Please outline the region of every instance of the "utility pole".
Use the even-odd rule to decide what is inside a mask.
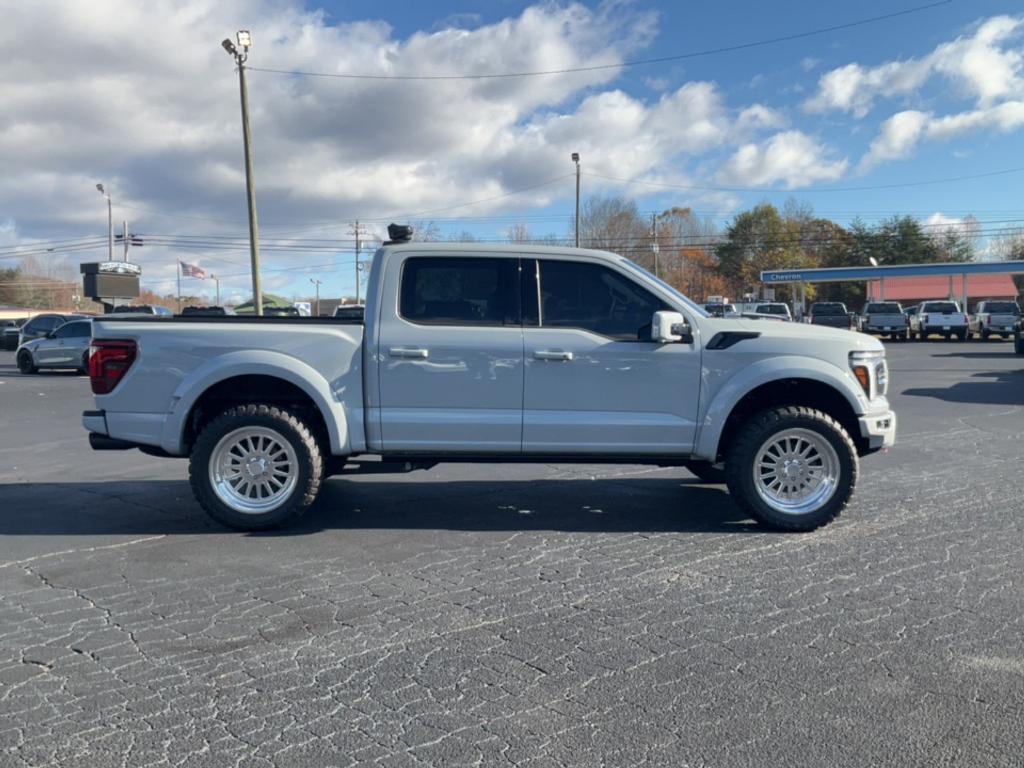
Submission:
[[[106,192],[103,183],[96,183],[96,189],[106,198],[108,210],[108,261],[113,261],[114,244],[112,215],[112,203],[110,195]]]
[[[363,235],[367,234],[357,219],[350,228],[349,233],[355,236],[355,278],[356,304],[360,304],[360,294],[361,264],[360,260],[361,246],[361,239]]]
[[[651,224],[652,242],[651,249],[652,249],[654,264],[654,271],[655,277],[659,277],[659,251],[660,249],[657,237],[658,237],[657,228],[657,215],[652,213],[651,218],[652,226]]]
[[[242,119],[250,238],[250,247],[254,310],[255,315],[259,316],[263,314],[263,307],[260,270],[259,241],[256,202],[255,198],[251,132],[249,115],[247,85],[244,65],[247,59],[248,51],[252,44],[251,33],[247,30],[240,30],[236,35],[237,46],[229,39],[222,40],[222,46],[235,60],[238,68]]]
[[[123,258],[124,262],[128,262],[129,247],[130,243],[128,231],[128,226],[127,221],[122,221],[123,229],[122,233],[123,245]]]
[[[318,279],[311,278],[309,282],[314,283],[316,292],[314,316],[319,317],[320,314],[319,309],[319,302],[320,286],[323,281]]]
[[[578,152],[573,152],[570,157],[575,164],[576,178],[575,217],[575,247],[580,247],[580,156]]]

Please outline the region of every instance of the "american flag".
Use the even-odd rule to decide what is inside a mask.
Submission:
[[[206,279],[206,272],[200,267],[183,262],[179,262],[180,264],[182,275],[184,277],[189,277],[201,279]]]

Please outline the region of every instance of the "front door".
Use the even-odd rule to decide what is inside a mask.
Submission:
[[[544,259],[523,263],[535,268],[538,290],[539,317],[530,319],[524,328],[525,370],[523,449],[525,453],[578,454],[587,452],[628,455],[676,455],[688,453],[694,446],[699,401],[700,355],[697,344],[650,342],[652,314],[657,310],[674,309],[626,274],[597,263]]]
[[[523,342],[519,303],[519,258],[513,255],[480,256],[469,254],[408,255],[388,270],[383,296],[399,294],[397,312],[387,307],[382,313],[378,344],[380,429],[382,447],[388,452],[520,453],[522,436]]]

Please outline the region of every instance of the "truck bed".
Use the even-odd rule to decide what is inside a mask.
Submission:
[[[210,317],[101,317],[93,320],[93,339],[128,339],[137,342],[137,357],[125,376],[110,394],[96,395],[96,405],[104,414],[105,433],[113,437],[159,447],[170,454],[180,454],[183,431],[196,398],[213,385],[235,378],[244,387],[255,381],[238,377],[271,376],[290,382],[302,389],[341,424],[358,425],[354,434],[331,433],[332,448],[348,452],[351,438],[363,441],[363,324],[346,318],[262,317],[238,316]]]

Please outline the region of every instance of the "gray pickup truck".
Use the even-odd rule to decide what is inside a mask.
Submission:
[[[248,530],[283,525],[312,505],[324,478],[332,474],[423,469],[441,462],[608,462],[687,467],[706,482],[724,482],[743,509],[765,524],[788,530],[809,530],[831,521],[847,505],[857,480],[859,457],[894,444],[897,421],[886,398],[888,371],[882,343],[865,335],[763,319],[716,318],[624,257],[601,251],[521,245],[395,243],[383,246],[372,259],[364,319],[280,317],[98,318],[94,321],[89,373],[97,407],[82,416],[93,449],[137,449],[163,457],[189,457],[192,489],[206,512],[226,525]]]
[[[974,314],[970,316],[968,338],[975,336],[986,342],[990,337],[995,336],[1002,338],[1012,338],[1021,318],[1021,309],[1017,302],[1010,300],[987,300],[979,303],[976,308]]]
[[[860,328],[861,332],[883,335],[895,340],[905,341],[909,339],[909,320],[901,305],[896,302],[868,302],[861,313]]]
[[[848,311],[846,305],[840,302],[816,302],[811,305],[808,315],[808,322],[813,325],[818,325],[849,330],[854,329],[854,317]]]

